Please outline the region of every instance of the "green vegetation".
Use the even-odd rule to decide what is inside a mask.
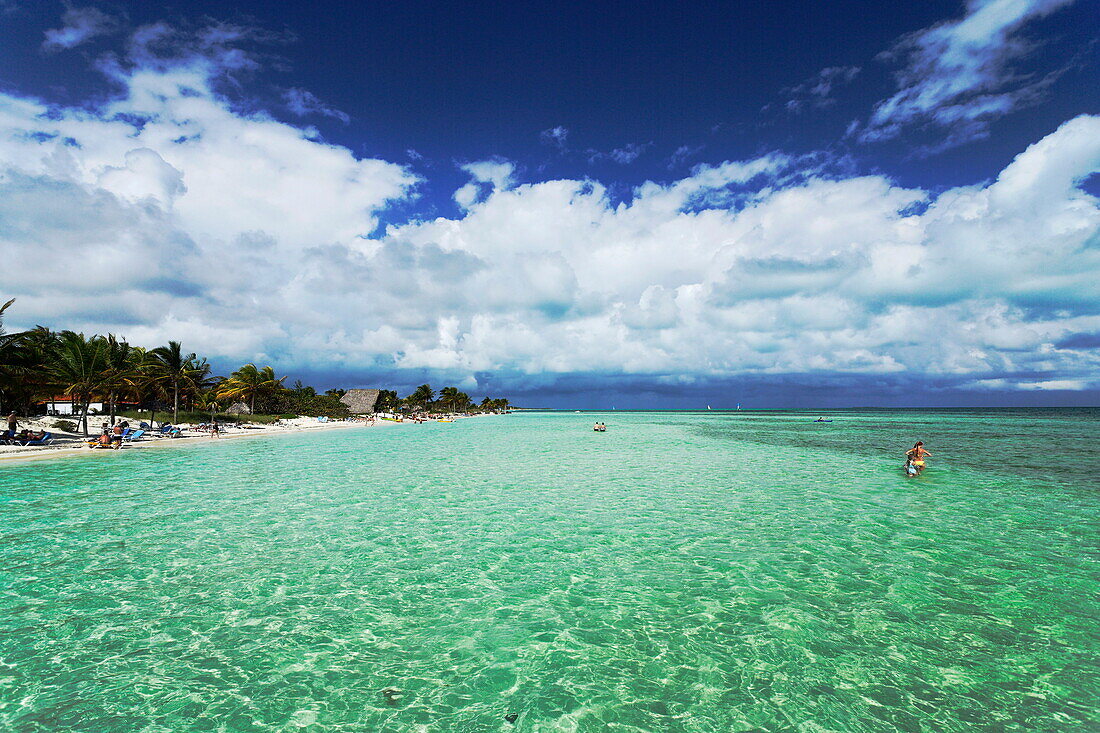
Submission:
[[[178,422],[194,424],[209,423],[215,420],[221,423],[239,423],[270,424],[281,419],[292,419],[299,416],[294,414],[248,415],[241,415],[216,412],[212,416],[210,412],[197,410],[180,410]],[[125,418],[131,422],[140,421],[148,422],[150,418],[150,410],[123,410],[118,413],[118,418]]]
[[[55,332],[43,326],[8,335],[3,328],[3,315],[15,299],[0,305],[0,411],[12,410],[31,415],[37,406],[63,394],[72,399],[73,414],[87,436],[90,403],[104,402],[112,425],[118,413],[136,420],[155,421],[157,414],[171,413],[172,422],[237,421],[241,416],[227,413],[234,404],[243,402],[251,413],[242,419],[259,424],[299,416],[349,417],[349,410],[340,400],[346,390],[334,389],[321,393],[297,380],[291,388],[284,387],[287,377],[278,377],[271,366],[244,365],[226,377],[215,377],[206,358],[185,351],[179,341],[151,349],[132,345],[114,334],[89,336],[69,330]],[[468,395],[454,387],[443,387],[437,395],[430,385],[421,385],[402,400],[394,390],[380,390],[377,411],[436,412],[503,412],[509,409],[509,400],[485,398],[477,406]],[[136,405],[141,409],[119,413],[119,405]]]

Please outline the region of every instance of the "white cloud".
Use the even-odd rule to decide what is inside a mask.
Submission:
[[[540,140],[545,144],[551,145],[562,150],[566,150],[569,130],[561,125],[546,129],[540,132]]]
[[[858,66],[844,66],[840,67],[826,67],[800,84],[783,90],[784,94],[789,97],[784,107],[790,112],[799,113],[807,107],[825,108],[831,106],[835,103],[832,93],[835,88],[852,82],[861,70]]]
[[[607,153],[592,149],[587,151],[589,163],[593,163],[603,159],[608,159],[621,165],[627,165],[631,163],[643,154],[645,150],[652,146],[652,142],[643,144],[628,143]]]
[[[463,164],[471,181],[454,194],[462,215],[376,228],[387,205],[410,198],[418,180],[402,166],[357,156],[262,113],[242,113],[213,91],[211,79],[226,48],[204,55],[113,69],[125,93],[98,109],[54,108],[9,94],[0,96],[0,290],[19,299],[8,325],[43,324],[115,332],[150,346],[173,338],[215,357],[276,362],[280,368],[433,369],[458,382],[485,372],[540,375],[639,374],[661,379],[837,372],[860,375],[932,375],[956,380],[1095,387],[1100,349],[1059,347],[1070,336],[1100,332],[1100,207],[1078,184],[1100,168],[1100,117],[1074,118],[1021,153],[993,182],[934,193],[899,186],[884,176],[825,177],[782,153],[698,166],[677,181],[643,183],[625,197],[612,197],[600,181],[565,179],[517,184],[515,164],[498,158]]]
[[[109,34],[118,30],[120,25],[117,20],[93,7],[85,8],[70,8],[62,16],[63,27],[46,31],[43,48],[52,51],[70,49],[83,44],[97,37]]]
[[[279,297],[300,273],[308,254],[323,246],[362,251],[387,202],[408,196],[416,179],[399,165],[356,157],[347,149],[318,142],[307,132],[262,115],[239,115],[210,88],[216,68],[207,57],[196,57],[163,69],[140,66],[131,72],[116,71],[126,93],[97,110],[50,108],[33,101],[0,94],[0,249],[5,266],[0,274],[0,290],[18,295],[25,319],[65,327],[121,331],[130,337],[184,332],[218,356],[272,349],[300,323],[317,324],[319,313],[300,319],[294,313],[302,307]],[[212,333],[250,334],[231,339],[195,337],[204,327]]]
[[[467,209],[474,205],[485,191],[500,190],[507,190],[514,185],[513,175],[515,168],[513,163],[498,159],[472,162],[459,167],[471,175],[471,181],[458,189],[452,198],[463,208]]]
[[[1074,0],[969,0],[964,18],[942,23],[904,37],[888,56],[904,58],[907,65],[897,74],[899,89],[894,95],[878,104],[861,136],[865,140],[877,140],[896,136],[906,125],[928,123],[950,129],[951,144],[984,136],[991,120],[1039,99],[1048,80],[1013,73],[1009,65],[1028,51],[1028,46],[1018,35],[1023,26],[1068,4]]]
[[[284,91],[283,97],[288,109],[293,113],[301,117],[312,115],[328,116],[339,120],[345,124],[350,123],[350,117],[347,113],[326,104],[309,91],[298,88],[291,88]]]
[[[686,162],[690,158],[697,155],[703,151],[704,146],[696,146],[682,145],[677,148],[668,159],[667,163],[667,167],[671,170]]]

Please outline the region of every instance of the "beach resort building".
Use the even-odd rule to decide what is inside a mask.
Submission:
[[[74,414],[74,398],[68,395],[54,396],[46,401],[38,403],[40,409],[44,414],[54,416],[68,416]],[[88,407],[89,414],[102,414],[108,412],[110,408],[108,402],[102,398],[93,398]],[[137,402],[118,400],[116,404],[116,409],[121,410],[131,409],[137,406]],[[81,408],[83,403],[80,403]]]

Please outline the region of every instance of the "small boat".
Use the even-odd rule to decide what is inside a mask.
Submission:
[[[818,418],[812,422],[819,423],[831,423],[834,421],[831,419]]]

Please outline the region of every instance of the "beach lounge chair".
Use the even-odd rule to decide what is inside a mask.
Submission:
[[[21,443],[24,446],[44,446],[49,444],[53,439],[53,434],[45,431],[41,438],[25,441]]]
[[[136,430],[138,431],[133,431],[129,434],[122,437],[125,442],[133,442],[141,439],[144,434],[145,434],[146,430]]]

